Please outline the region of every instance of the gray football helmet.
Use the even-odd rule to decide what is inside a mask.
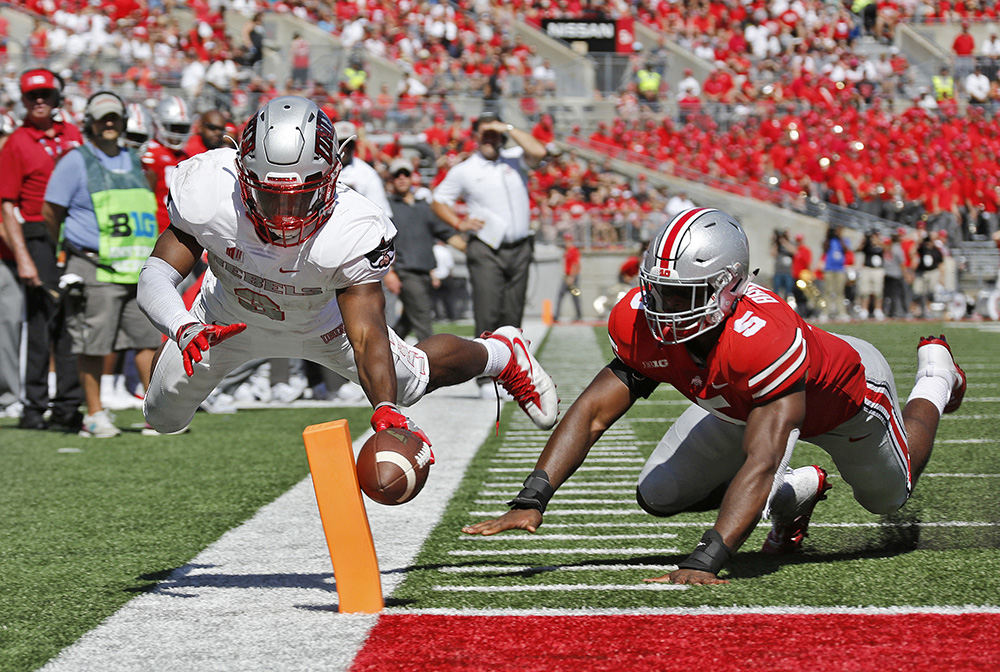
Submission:
[[[155,110],[155,114],[158,126],[157,140],[167,147],[177,150],[183,149],[192,132],[192,118],[188,104],[181,98],[177,96],[167,96],[158,103]]]
[[[316,233],[332,214],[335,202],[335,186],[342,167],[336,135],[332,122],[316,104],[306,98],[295,96],[283,96],[264,104],[246,124],[236,161],[242,199],[248,214],[262,240],[281,247],[299,245]]]
[[[143,149],[148,141],[152,138],[155,132],[155,123],[151,112],[143,105],[136,103],[131,103],[127,105],[127,119],[124,137],[125,144],[136,149]]]
[[[658,231],[644,254],[639,273],[644,312],[650,330],[655,340],[666,343],[680,343],[690,340],[722,323],[732,311],[749,284],[749,247],[746,235],[739,223],[728,214],[712,208],[694,208],[680,212]]]

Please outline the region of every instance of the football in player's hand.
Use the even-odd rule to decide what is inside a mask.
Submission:
[[[377,432],[364,443],[357,457],[357,474],[361,489],[371,499],[384,505],[398,505],[410,501],[422,490],[428,476],[431,458],[431,451],[418,436],[404,429],[388,428]]]

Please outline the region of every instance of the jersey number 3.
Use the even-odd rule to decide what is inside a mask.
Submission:
[[[752,336],[762,329],[766,324],[766,320],[754,315],[751,311],[747,313],[734,322],[733,326],[735,331],[746,337]]]
[[[275,302],[270,298],[262,294],[253,291],[247,288],[238,288],[233,291],[237,297],[240,304],[245,308],[251,311],[265,316],[273,320],[282,321],[285,319],[285,314]]]

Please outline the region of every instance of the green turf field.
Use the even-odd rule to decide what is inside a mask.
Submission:
[[[301,436],[305,426],[345,417],[355,432],[367,429],[369,409],[314,409],[245,411],[232,415],[197,414],[192,431],[180,436],[143,437],[136,428],[115,439],[100,440],[47,432],[17,430],[15,419],[0,422],[0,625],[0,671],[35,669],[142,591],[150,589],[171,570],[182,565],[232,527],[237,526],[309,473]],[[117,412],[117,424],[124,428],[141,421],[140,411]]]
[[[779,561],[756,552],[767,530],[759,529],[726,571],[730,585],[679,589],[640,583],[684,557],[713,519],[712,514],[686,514],[665,520],[646,515],[634,503],[635,476],[669,421],[684,409],[679,395],[662,387],[647,403],[638,404],[595,448],[588,463],[556,494],[538,535],[518,534],[488,538],[462,536],[460,526],[506,509],[502,503],[515,494],[546,438],[511,403],[505,406],[502,437],[489,439],[474,459],[458,491],[389,605],[408,608],[579,609],[710,606],[935,606],[1000,604],[1000,459],[996,445],[1000,374],[1000,334],[966,326],[944,328],[970,381],[961,411],[943,420],[936,449],[913,499],[890,521],[865,513],[834,473],[830,498],[818,505],[803,555]],[[308,473],[300,435],[304,426],[346,416],[357,432],[368,424],[367,408],[242,411],[232,416],[198,415],[192,433],[175,437],[143,437],[136,431],[111,441],[15,430],[13,420],[0,421],[0,671],[34,669],[236,525]],[[604,331],[570,343],[550,336],[539,357],[558,384],[564,408],[610,356]],[[941,324],[838,325],[837,331],[870,339],[888,355],[904,400],[913,381],[917,336],[942,330]],[[832,466],[824,453],[800,443],[792,463]],[[121,427],[141,421],[138,411],[119,413]]]
[[[804,553],[792,559],[776,559],[758,552],[768,529],[760,526],[723,574],[734,580],[726,586],[687,588],[640,583],[642,578],[662,575],[667,567],[685,557],[714,519],[714,512],[685,514],[658,520],[639,509],[634,500],[635,477],[671,419],[680,414],[686,403],[674,389],[662,385],[647,402],[640,401],[595,447],[584,466],[556,493],[537,535],[512,531],[492,538],[461,535],[461,525],[501,513],[530,469],[546,437],[508,409],[506,437],[490,440],[477,455],[458,493],[418,559],[418,568],[394,595],[398,605],[414,608],[619,608],[717,606],[923,606],[1000,604],[1000,454],[997,449],[998,421],[995,409],[1000,398],[1000,335],[970,328],[948,329],[948,338],[969,377],[969,390],[959,412],[942,420],[935,451],[913,498],[896,514],[887,519],[867,513],[852,499],[849,487],[837,478],[830,458],[819,449],[800,441],[791,465],[818,464],[834,473],[829,500],[818,505]],[[894,368],[902,403],[908,395],[916,368],[915,347],[920,335],[941,331],[942,324],[837,325],[836,331],[864,338],[878,345]],[[564,405],[569,401],[564,382],[573,377],[581,386],[611,354],[602,328],[598,340],[605,349],[582,374],[579,362],[552,363],[552,353],[543,352],[541,360],[559,384]]]

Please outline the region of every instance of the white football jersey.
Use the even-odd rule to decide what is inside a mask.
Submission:
[[[296,337],[317,336],[331,339],[343,333],[342,320],[335,291],[354,285],[380,281],[389,269],[395,255],[391,244],[397,230],[380,208],[349,187],[337,184],[336,203],[332,216],[313,236],[299,246],[281,247],[269,244],[260,239],[243,205],[235,167],[236,151],[228,147],[202,153],[178,164],[170,184],[169,212],[171,224],[194,237],[207,252],[209,265],[201,291],[208,312],[234,322],[242,321],[253,327],[276,330],[283,335]]]

